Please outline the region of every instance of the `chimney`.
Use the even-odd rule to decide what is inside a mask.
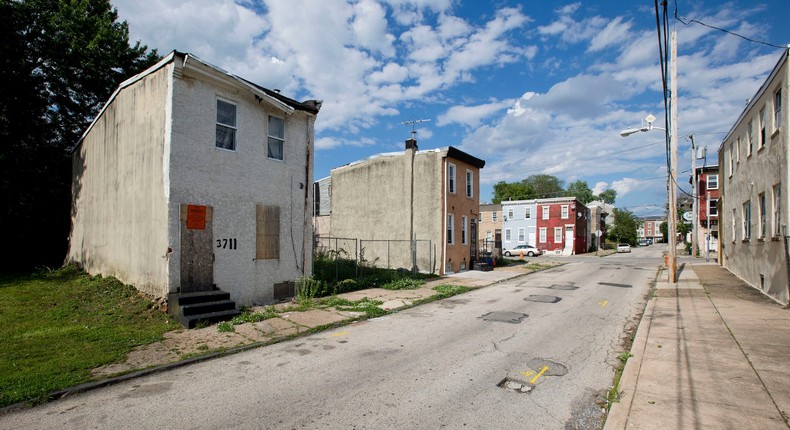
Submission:
[[[405,149],[407,150],[412,149],[417,152],[418,148],[417,142],[415,139],[411,138],[412,139],[407,139],[405,142]]]

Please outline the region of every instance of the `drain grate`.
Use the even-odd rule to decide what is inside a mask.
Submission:
[[[494,322],[500,322],[513,324],[517,324],[521,322],[529,316],[526,314],[514,312],[490,312],[479,317],[485,321]]]
[[[538,302],[545,303],[556,303],[562,300],[560,297],[547,295],[531,295],[523,299],[526,301]]]
[[[616,287],[621,288],[632,288],[633,286],[629,284],[612,283],[608,282],[598,282],[599,285]]]
[[[570,291],[578,289],[579,287],[572,285],[553,285],[547,288],[551,289],[560,290]]]

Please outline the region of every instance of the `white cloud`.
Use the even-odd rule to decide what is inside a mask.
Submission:
[[[609,185],[608,183],[603,181],[600,181],[595,183],[594,187],[592,189],[593,194],[599,194],[608,189],[609,189]]]
[[[388,33],[388,25],[384,8],[377,2],[370,0],[360,0],[354,7],[354,17],[352,25],[354,32],[355,39],[361,47],[380,53],[387,57],[394,55],[395,51],[391,43],[395,40],[394,36]]]
[[[619,16],[610,22],[599,32],[593,37],[588,48],[588,52],[596,52],[613,45],[618,45],[630,37],[631,22],[622,23],[622,17]]]
[[[489,117],[493,114],[509,107],[513,105],[514,100],[506,100],[471,106],[454,106],[449,109],[438,117],[437,126],[443,126],[455,123],[465,125],[469,127],[478,127],[484,119]]]

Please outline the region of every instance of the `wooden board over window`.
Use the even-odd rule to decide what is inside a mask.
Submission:
[[[256,259],[279,259],[280,229],[280,210],[279,206],[257,204],[256,207]]]

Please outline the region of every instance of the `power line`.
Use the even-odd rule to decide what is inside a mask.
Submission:
[[[753,39],[731,31],[699,21],[700,20],[686,18],[685,21],[678,13],[677,0],[675,0],[675,11],[674,15],[675,19],[679,21],[683,24],[687,26],[693,23],[699,24],[705,27],[709,28],[729,34],[740,38],[750,42],[764,45],[780,49],[785,49],[788,47],[778,45],[771,43]]]

